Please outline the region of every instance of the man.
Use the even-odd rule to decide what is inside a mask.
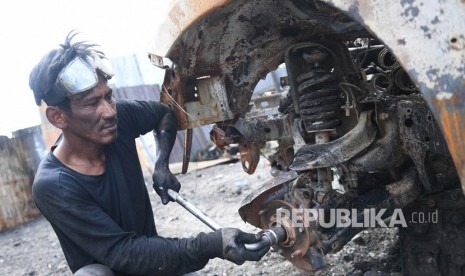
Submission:
[[[153,130],[157,146],[156,163],[153,176],[154,186],[164,205],[170,201],[166,189],[180,190],[180,184],[168,169],[168,159],[175,139],[177,122],[171,110],[160,103],[137,101],[115,101],[107,81],[113,75],[105,64],[104,53],[95,50],[93,46],[82,42],[72,43],[74,34],[70,33],[60,48],[49,51],[32,70],[29,83],[38,105],[43,100],[47,104],[46,115],[49,122],[63,131],[58,142],[41,162],[33,183],[33,196],[39,210],[51,224],[58,237],[70,269],[77,275],[125,275],[129,274],[146,275],[178,275],[202,269],[211,258],[220,257],[241,265],[246,260],[259,261],[269,248],[254,252],[245,250],[244,244],[257,242],[259,237],[233,228],[226,228],[210,233],[200,233],[195,238],[183,239],[161,237],[157,235],[151,206],[138,158],[134,138]]]

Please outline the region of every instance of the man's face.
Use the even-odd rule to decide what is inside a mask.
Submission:
[[[112,91],[108,85],[106,80],[100,78],[97,86],[90,91],[77,94],[70,97],[71,113],[67,115],[67,126],[66,131],[73,136],[86,142],[105,145],[113,141],[117,135],[117,128],[116,105],[112,95]]]

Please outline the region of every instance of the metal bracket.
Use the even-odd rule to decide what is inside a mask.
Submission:
[[[318,168],[333,166],[340,163],[346,162],[372,144],[376,137],[377,129],[371,122],[371,118],[372,111],[366,111],[361,113],[358,123],[352,130],[340,138],[325,144],[314,144],[302,146],[297,152],[293,163],[290,167],[291,170],[301,171]]]

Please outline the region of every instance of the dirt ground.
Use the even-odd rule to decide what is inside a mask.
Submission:
[[[193,204],[224,226],[236,227],[246,231],[259,232],[256,228],[243,222],[237,212],[243,198],[271,177],[269,173],[270,167],[266,160],[262,158],[255,174],[249,175],[243,172],[239,162],[219,165],[208,168],[195,170],[195,166],[191,166],[192,171],[178,177],[182,185],[181,194]],[[41,217],[33,221],[13,229],[0,233],[0,275],[72,275],[65,260],[58,241],[52,229],[46,220]],[[401,275],[399,247],[397,229],[385,229],[365,230],[358,235],[339,252],[328,256],[330,267],[318,274],[323,276],[336,275]],[[247,262],[241,266],[219,259],[211,260],[207,266],[195,275],[305,275],[299,271],[277,253],[271,251],[259,262]],[[190,237],[201,231],[208,232],[209,228],[184,209],[175,203],[171,203],[164,207],[155,193],[150,192],[158,233],[163,236],[170,237]],[[151,184],[148,191],[152,191]]]

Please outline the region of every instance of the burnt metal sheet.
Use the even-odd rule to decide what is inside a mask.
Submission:
[[[389,46],[399,62],[418,85],[442,130],[461,180],[462,190],[465,191],[465,81],[463,77],[465,70],[465,2],[456,0],[439,1],[417,0],[386,1],[382,0],[367,1],[363,0],[322,0],[348,13],[348,15],[366,27],[385,43]]]
[[[297,172],[293,171],[287,171],[289,172],[284,172],[277,176],[271,179],[265,183],[258,189],[254,191],[244,198],[238,211],[242,219],[247,222],[254,226],[258,227],[260,223],[260,210],[262,210],[265,205],[274,200],[282,199],[284,195],[288,190],[287,187],[284,187],[284,184],[292,181],[298,177]]]
[[[224,80],[220,77],[208,77],[197,80],[197,84],[194,94],[194,101],[186,102],[184,104],[187,115],[187,119],[188,123],[187,127],[191,128],[221,121],[233,119],[233,115],[229,107],[228,101],[225,89]]]
[[[179,37],[183,31],[189,27],[194,22],[208,13],[233,1],[231,0],[170,0],[171,9],[162,26],[158,30],[153,46],[150,52],[161,58],[166,57],[170,48]],[[158,62],[163,66],[163,60],[153,60],[153,62]]]
[[[233,126],[244,136],[246,140],[254,142],[262,142],[275,140],[292,139],[292,124],[290,120],[289,116],[275,115],[264,116],[256,117],[248,119],[239,118]]]
[[[304,10],[293,1],[238,0],[234,1],[202,1],[198,4],[189,3],[194,1],[179,1],[173,10],[168,21],[175,27],[165,29],[157,36],[156,41],[160,44],[170,44],[168,49],[151,51],[151,58],[155,65],[163,66],[163,57],[170,59],[174,65],[167,72],[172,80],[169,84],[165,81],[166,88],[172,90],[174,98],[180,107],[184,107],[184,98],[189,98],[191,93],[186,86],[195,79],[204,76],[220,76],[224,77],[230,108],[233,114],[241,114],[247,112],[253,88],[269,72],[277,68],[283,61],[284,53],[288,47],[302,40],[310,39],[315,35],[342,33],[348,31],[361,31],[361,27],[356,24],[341,24],[341,20],[335,21],[330,17],[343,15],[342,12],[329,14],[322,10],[316,10],[313,3],[306,3]],[[181,129],[187,126],[183,123],[186,119],[184,114],[181,118]],[[196,9],[190,9],[188,4],[203,6]],[[169,35],[169,39],[164,38]]]
[[[176,2],[169,16],[168,21],[156,39],[156,45],[165,46],[163,50],[152,50],[153,54],[171,59],[174,64],[173,81],[167,88],[173,90],[173,97],[180,107],[184,108],[185,84],[189,79],[205,75],[223,75],[229,83],[228,99],[235,99],[229,103],[233,115],[246,112],[251,90],[261,77],[281,63],[283,54],[289,46],[318,36],[354,33],[363,33],[363,29],[357,24],[352,24],[346,20],[332,20],[341,17],[337,10],[324,7],[326,3],[343,11],[383,41],[395,55],[397,60],[421,90],[442,130],[465,191],[465,141],[464,137],[465,121],[465,90],[463,76],[465,69],[465,14],[464,1],[454,0],[437,1],[419,0],[400,0],[396,1],[372,0],[272,1],[255,0],[251,1],[205,1],[181,0]],[[187,128],[185,114],[181,117],[181,129]]]
[[[160,101],[174,110],[179,122],[179,129],[188,129],[202,126],[220,121],[228,120],[234,117],[229,106],[223,78],[217,76],[200,78],[196,80],[189,85],[186,84],[186,79],[180,76],[170,69],[166,72],[164,82],[160,96]]]

